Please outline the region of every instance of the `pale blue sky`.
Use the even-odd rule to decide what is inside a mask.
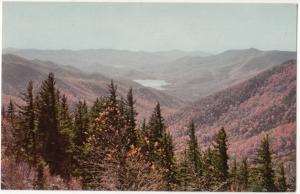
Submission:
[[[296,29],[297,9],[295,4],[178,4],[172,4],[160,3],[156,4],[142,3],[40,3],[9,2],[3,2],[3,47],[50,49],[86,49],[105,48],[135,50],[155,51],[177,49],[190,51],[195,50],[216,53],[231,49],[256,48],[264,50],[296,50]]]

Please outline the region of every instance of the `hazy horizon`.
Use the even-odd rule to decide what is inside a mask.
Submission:
[[[252,48],[260,50],[271,50],[296,51],[297,8],[295,4],[214,4],[192,3],[76,3],[66,3],[3,2],[3,48],[50,50],[81,50],[106,49],[153,52],[176,50],[188,52],[198,51],[214,54],[221,53],[227,50],[247,49]]]
[[[90,48],[82,49],[63,49],[65,48],[59,49],[48,49],[30,48],[22,48],[9,47],[1,49],[4,50],[28,50],[47,51],[75,51],[73,52],[80,51],[99,50],[114,50],[119,51],[138,52],[152,53],[167,52],[173,52],[171,51],[177,52],[175,51],[182,52],[187,52],[185,53],[194,52],[199,52],[204,53],[210,55],[217,55],[227,51],[242,50],[246,50],[255,49],[261,51],[274,51],[293,52],[297,52],[297,50],[282,50],[274,49],[266,50],[254,48],[247,48],[235,49],[233,48],[229,49],[219,52],[214,53],[202,51],[203,50],[182,50],[178,49],[160,50],[155,51],[139,50],[120,49],[108,48],[94,48],[88,49]]]

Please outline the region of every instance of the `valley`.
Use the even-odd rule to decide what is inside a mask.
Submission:
[[[98,73],[109,77],[116,80],[164,80],[169,84],[164,86],[164,92],[175,97],[187,102],[192,102],[201,98],[250,78],[258,73],[271,67],[282,63],[290,59],[296,59],[296,52],[278,51],[265,51],[252,48],[240,50],[230,50],[217,54],[207,54],[203,52],[187,52],[175,50],[158,52],[138,52],[119,50],[109,50],[105,49],[91,50],[80,50],[76,51],[68,50],[34,50],[26,49],[20,50],[16,49],[4,50],[4,53],[11,53],[32,60],[36,59],[46,61],[51,61],[61,65],[65,65],[77,68],[86,73],[91,74]]]
[[[169,131],[174,139],[176,154],[180,159],[187,140],[187,125],[192,119],[195,123],[200,147],[203,151],[209,147],[214,135],[221,127],[225,127],[229,137],[229,156],[240,161],[244,157],[254,155],[260,140],[267,134],[271,136],[273,158],[276,163],[285,162],[287,172],[291,177],[295,177],[296,132],[296,59],[296,52],[274,51],[262,51],[255,49],[248,49],[244,50],[231,50],[215,55],[196,56],[182,52],[176,54],[166,51],[164,56],[156,53],[154,57],[147,53],[142,53],[142,58],[147,58],[147,62],[140,59],[141,53],[128,52],[130,57],[126,56],[123,51],[108,51],[115,54],[108,55],[106,51],[98,51],[92,55],[93,51],[81,51],[76,53],[72,51],[36,51],[21,50],[7,51],[2,57],[2,104],[6,107],[10,99],[19,104],[23,103],[19,93],[25,90],[28,81],[34,81],[35,92],[50,71],[55,75],[57,86],[67,97],[72,109],[79,100],[85,100],[90,107],[96,98],[108,94],[107,86],[113,79],[117,85],[118,98],[125,98],[127,90],[132,87],[136,104],[137,116],[137,122],[140,127],[143,120],[149,118],[155,104],[159,101]],[[75,58],[84,54],[95,57],[83,62]],[[97,64],[93,64],[102,55],[107,58]],[[119,61],[115,61],[115,56],[121,53]],[[134,59],[143,61],[142,63],[134,62]],[[99,52],[103,54],[98,56]]]

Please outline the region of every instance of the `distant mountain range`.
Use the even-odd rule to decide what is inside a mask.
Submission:
[[[29,59],[33,59],[48,60],[54,62],[58,64],[69,65],[79,68],[84,68],[85,70],[87,66],[93,67],[100,64],[115,67],[124,67],[133,69],[138,67],[150,65],[155,64],[159,64],[171,61],[178,59],[182,57],[191,56],[209,56],[210,54],[199,51],[187,52],[179,50],[174,50],[154,52],[136,51],[121,50],[111,49],[99,49],[77,50],[49,50],[27,49],[15,49],[11,48],[9,49],[4,49],[4,53],[16,54],[17,55]]]
[[[236,84],[253,76],[262,71],[291,59],[296,59],[296,52],[274,51],[262,51],[255,49],[247,49],[245,50],[230,50],[217,55],[214,55],[206,57],[184,57],[163,66],[159,75],[164,78],[167,82],[171,83],[167,88],[168,93],[189,101],[194,101],[202,97],[209,95],[220,90]]]
[[[229,152],[231,156],[241,160],[244,157],[254,155],[261,138],[268,134],[270,135],[272,147],[272,151],[275,161],[284,160],[286,165],[288,166],[289,172],[295,176],[296,131],[296,60],[291,60],[267,70],[243,82],[236,85],[203,98],[180,110],[174,115],[168,117],[169,129],[175,138],[176,146],[179,152],[182,151],[187,138],[186,127],[192,119],[198,129],[196,133],[202,150],[208,147],[217,131],[224,126],[229,138]]]
[[[230,50],[219,54],[213,55],[202,52],[187,52],[176,50],[157,52],[145,52],[141,51],[137,52],[122,50],[103,49],[71,51],[73,50],[47,50],[21,49],[6,49],[3,53],[10,53],[32,60],[36,59],[46,61],[51,61],[58,64],[71,66],[77,68],[86,73],[99,73],[118,80],[121,79],[131,80],[152,79],[164,80],[170,84],[165,87],[165,93],[179,98],[185,101],[195,101],[201,97],[209,95],[221,89],[226,88],[239,82],[245,80],[266,69],[290,59],[296,59],[296,52],[274,51],[263,51],[251,48],[243,50]]]
[[[10,54],[4,54],[2,57],[2,95],[3,103],[6,105],[11,97],[17,102],[21,102],[20,98],[21,92],[25,91],[27,83],[32,80],[37,88],[41,85],[41,81],[47,78],[48,72],[53,72],[56,78],[57,85],[68,98],[70,103],[72,104],[84,99],[90,104],[96,99],[96,97],[102,96],[107,94],[107,84],[109,84],[111,79],[98,73],[94,74],[87,74],[73,67],[68,66],[58,65],[50,61],[32,60],[28,60],[18,56]],[[137,109],[139,113],[139,118],[141,119],[148,116],[157,102],[160,102],[163,108],[164,114],[172,114],[177,108],[182,106],[183,102],[172,96],[150,88],[146,88],[130,80],[115,80],[115,82],[118,86],[118,93],[125,98],[128,90],[131,86],[133,88],[135,97],[137,102]]]
[[[176,149],[179,154],[187,138],[186,133],[186,127],[191,119],[195,121],[197,128],[197,134],[201,148],[207,148],[217,130],[224,126],[229,136],[229,154],[239,159],[247,155],[252,155],[260,140],[265,134],[270,134],[272,146],[272,151],[275,162],[285,161],[289,174],[294,176],[295,171],[296,135],[296,52],[276,51],[264,51],[253,49],[231,50],[215,55],[198,52],[169,51],[153,53],[112,50],[105,49],[76,51],[66,50],[56,50],[51,51],[10,49],[2,57],[2,97],[4,105],[11,98],[20,103],[20,92],[24,91],[28,81],[33,80],[37,88],[50,72],[54,73],[57,81],[57,85],[67,96],[72,105],[80,99],[86,99],[90,105],[98,96],[106,95],[106,85],[113,78],[117,84],[119,94],[125,97],[128,88],[133,87],[139,119],[147,118],[156,102],[160,102],[163,108],[163,114],[176,143]],[[155,79],[164,80],[169,84],[161,91],[142,86],[132,80],[137,79]]]

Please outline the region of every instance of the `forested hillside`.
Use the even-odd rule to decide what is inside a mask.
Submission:
[[[2,103],[7,106],[9,99],[13,98],[15,102],[22,103],[20,96],[20,91],[23,91],[27,84],[30,80],[34,81],[34,94],[40,85],[43,79],[51,72],[55,73],[57,86],[68,97],[71,107],[79,100],[85,100],[88,105],[92,105],[96,98],[107,94],[106,85],[110,80],[109,78],[99,73],[89,74],[83,72],[73,67],[60,65],[54,63],[50,61],[32,60],[28,60],[15,55],[7,54],[2,57]],[[171,96],[160,91],[149,88],[146,88],[130,80],[117,80],[119,94],[125,99],[127,91],[131,86],[134,90],[137,101],[137,109],[139,112],[138,119],[141,121],[150,115],[152,107],[158,102],[160,102],[165,114],[173,114],[177,108],[183,106],[183,102],[175,97]]]
[[[255,153],[245,156],[241,161],[227,153],[231,148],[231,137],[228,133],[228,129],[220,126],[214,137],[210,140],[211,146],[205,149],[199,146],[198,138],[195,134],[196,130],[193,120],[188,121],[188,140],[181,157],[175,155],[175,148],[173,137],[169,134],[159,102],[154,108],[149,118],[140,125],[136,123],[137,112],[135,102],[134,91],[129,89],[125,98],[120,98],[117,88],[113,81],[107,84],[107,95],[98,97],[91,106],[87,106],[86,102],[81,100],[77,102],[74,110],[70,110],[68,98],[57,86],[55,77],[53,73],[49,73],[42,83],[37,92],[33,92],[34,85],[31,81],[27,83],[27,88],[23,90],[22,98],[25,103],[21,105],[11,100],[7,106],[2,106],[2,180],[1,185],[3,189],[74,189],[97,190],[133,190],[196,191],[295,191],[294,180],[286,177],[284,163],[274,165],[271,150],[270,139],[274,137],[266,135],[259,144]],[[18,179],[18,185],[14,181]]]
[[[206,148],[210,145],[214,135],[221,125],[225,128],[229,136],[230,147],[228,151],[230,156],[240,159],[253,154],[259,145],[258,142],[268,133],[272,143],[272,154],[277,163],[284,162],[290,176],[295,177],[296,159],[295,155],[296,153],[296,61],[292,60],[286,62],[271,69],[267,70],[244,82],[201,99],[168,118],[169,128],[175,139],[176,146],[179,152],[184,150],[184,145],[187,137],[185,125],[192,119],[197,127],[196,135],[199,139],[201,147]]]
[[[209,95],[250,78],[260,72],[291,59],[296,59],[296,52],[280,51],[276,50],[266,51],[251,48],[247,49],[228,50],[221,53],[213,54],[208,54],[201,52],[186,52],[178,50],[174,50],[157,52],[136,52],[124,50],[103,49],[77,50],[52,50],[18,49],[6,50],[3,52],[13,54],[31,60],[51,61],[61,66],[66,65],[77,68],[86,73],[100,73],[116,80],[138,80],[142,79],[163,80],[170,84],[164,87],[164,93],[188,102],[196,101],[201,97]]]

